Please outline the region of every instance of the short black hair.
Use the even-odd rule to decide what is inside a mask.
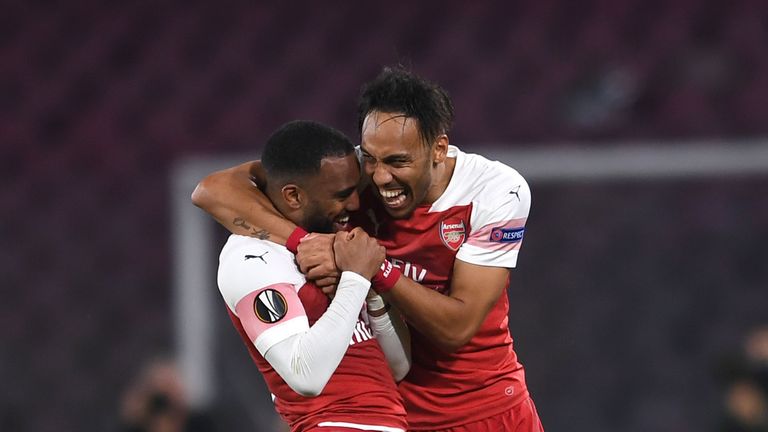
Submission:
[[[363,122],[368,114],[373,111],[392,113],[403,113],[406,117],[417,119],[420,136],[429,147],[442,134],[447,134],[453,123],[454,112],[452,103],[448,94],[443,88],[416,75],[401,66],[385,67],[375,79],[363,86],[358,108],[358,129],[362,131]]]
[[[344,157],[354,152],[354,146],[350,139],[341,132],[329,126],[317,122],[304,120],[296,120],[287,123],[278,128],[268,139],[263,150],[261,158],[263,166],[266,171],[268,178],[276,177],[282,180],[297,180],[298,178],[319,173],[322,159],[329,157]]]

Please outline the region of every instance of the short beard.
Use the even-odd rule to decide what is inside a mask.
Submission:
[[[302,225],[302,227],[309,232],[326,233],[326,234],[335,232],[333,220],[328,219],[327,217],[316,211],[310,211],[304,218]]]

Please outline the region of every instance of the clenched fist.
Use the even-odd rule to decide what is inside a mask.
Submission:
[[[325,234],[311,233],[300,241],[297,249],[296,260],[301,272],[305,275],[308,280],[314,281],[317,286],[323,289],[328,288],[334,289],[339,280],[340,273],[336,266],[334,258],[333,245],[336,237],[332,234]]]
[[[341,271],[351,271],[357,273],[370,280],[378,271],[386,256],[386,251],[384,247],[380,246],[376,240],[368,235],[361,228],[356,228],[349,232],[337,232],[333,246],[336,264]]]

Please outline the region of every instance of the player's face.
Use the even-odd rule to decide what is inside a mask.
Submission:
[[[354,153],[342,157],[330,157],[322,160],[319,174],[310,179],[304,188],[307,193],[308,203],[304,212],[302,227],[311,232],[331,233],[337,231],[350,229],[349,220],[349,212],[357,210],[359,206],[359,199],[357,188],[360,177],[359,163]]]
[[[432,183],[432,146],[425,145],[418,129],[418,124],[415,119],[406,117],[399,113],[385,113],[373,111],[365,118],[361,132],[362,138],[361,147],[363,155],[363,165],[365,173],[372,181],[375,191],[389,214],[395,218],[408,218],[417,206],[425,202]]]

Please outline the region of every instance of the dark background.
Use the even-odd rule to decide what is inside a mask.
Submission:
[[[726,1],[544,1],[530,2],[202,2],[2,1],[0,16],[0,246],[0,384],[0,429],[9,431],[110,430],[118,417],[121,393],[145,361],[174,348],[172,321],[169,172],[174,163],[187,155],[259,154],[260,144],[279,124],[298,117],[330,123],[357,139],[355,109],[360,84],[374,77],[383,65],[401,62],[445,87],[453,97],[457,119],[450,141],[468,152],[478,145],[530,149],[632,147],[648,141],[669,146],[703,140],[729,146],[742,138],[763,138],[768,131],[768,3],[758,0]],[[512,277],[510,325],[544,424],[550,431],[683,431],[716,430],[721,398],[713,372],[722,354],[738,349],[746,331],[768,321],[768,254],[768,173],[732,177],[644,181],[533,183],[534,202],[519,268]]]

